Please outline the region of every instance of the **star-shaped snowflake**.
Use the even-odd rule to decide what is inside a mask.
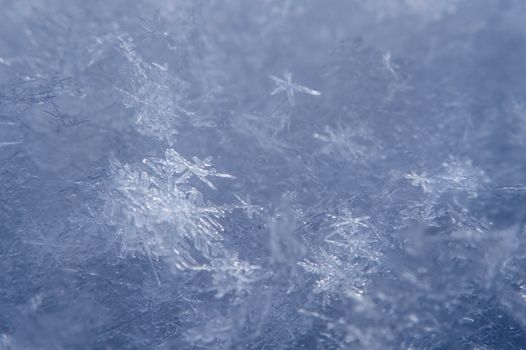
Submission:
[[[284,78],[280,78],[271,75],[270,78],[275,82],[276,86],[270,95],[274,95],[281,92],[286,92],[289,103],[293,106],[295,105],[295,92],[299,92],[309,94],[315,96],[320,96],[321,92],[303,86],[292,82],[292,73],[289,71],[285,71]]]

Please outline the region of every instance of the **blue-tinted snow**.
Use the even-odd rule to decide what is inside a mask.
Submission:
[[[240,0],[43,1],[1,0],[0,21],[0,349],[522,349],[526,348],[526,160],[526,3],[521,0],[326,0],[322,1]]]

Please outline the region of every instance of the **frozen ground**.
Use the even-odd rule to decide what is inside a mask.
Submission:
[[[208,0],[34,0],[0,0],[0,350],[84,349],[526,349],[526,3],[522,0]]]

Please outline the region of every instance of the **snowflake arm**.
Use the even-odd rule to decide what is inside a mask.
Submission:
[[[312,89],[299,85],[295,84],[295,90],[308,94],[315,96],[321,96],[321,92],[316,90]]]

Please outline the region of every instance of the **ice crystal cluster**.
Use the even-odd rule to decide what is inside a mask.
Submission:
[[[0,0],[0,350],[135,349],[380,349],[526,349],[526,3],[522,0],[138,0]]]

